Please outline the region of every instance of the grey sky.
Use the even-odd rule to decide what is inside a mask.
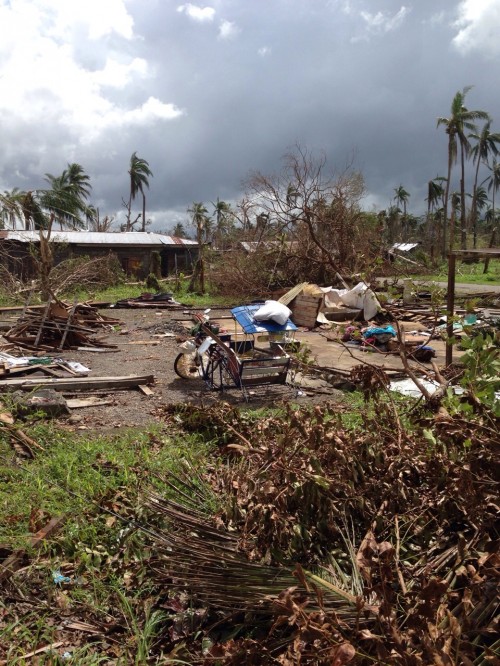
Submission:
[[[132,151],[148,161],[153,172],[148,195],[148,215],[160,230],[187,219],[186,210],[193,201],[238,200],[242,195],[242,182],[250,170],[269,172],[278,169],[282,155],[295,143],[326,154],[330,168],[342,167],[352,154],[367,183],[366,209],[386,208],[400,183],[410,192],[409,211],[424,212],[427,180],[446,172],[447,144],[444,129],[436,129],[436,117],[448,115],[453,95],[467,85],[474,85],[467,97],[468,108],[484,109],[493,116],[492,131],[499,131],[500,0],[408,0],[404,4],[390,0],[208,0],[199,4],[157,0],[0,0],[0,189],[44,187],[44,173],[60,174],[68,162],[79,162],[91,177],[94,202],[103,214],[123,214],[122,198],[127,198],[129,161]]]

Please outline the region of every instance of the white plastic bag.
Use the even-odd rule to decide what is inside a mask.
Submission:
[[[255,321],[272,321],[280,325],[285,325],[291,314],[291,310],[283,304],[273,300],[269,300],[260,308],[254,313],[253,317]]]

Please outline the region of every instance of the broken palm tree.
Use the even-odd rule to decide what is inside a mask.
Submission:
[[[23,349],[46,351],[56,351],[66,349],[76,349],[80,347],[103,347],[112,348],[115,346],[106,344],[103,338],[96,335],[96,329],[104,329],[119,324],[119,320],[103,316],[95,307],[85,303],[76,303],[69,305],[61,301],[49,299],[46,306],[43,310],[26,308],[17,322],[4,336],[7,341]]]

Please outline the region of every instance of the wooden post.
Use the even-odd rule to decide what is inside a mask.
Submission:
[[[75,313],[77,306],[77,298],[75,297],[73,305],[69,313],[68,317],[60,343],[58,349],[61,350],[63,349],[70,327],[72,319]]]
[[[451,251],[448,258],[448,275],[447,298],[447,326],[446,331],[447,335],[445,363],[447,368],[452,363],[453,353],[453,344],[451,339],[453,336],[453,323],[454,313],[455,291],[456,261],[456,255]]]

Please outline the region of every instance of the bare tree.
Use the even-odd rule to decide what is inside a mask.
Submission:
[[[362,253],[358,243],[367,241],[363,226],[363,217],[360,204],[364,191],[363,176],[353,168],[352,162],[348,163],[341,172],[328,174],[325,156],[316,157],[309,151],[298,145],[284,156],[282,172],[272,175],[265,175],[259,172],[252,172],[247,180],[248,198],[259,204],[261,212],[267,215],[263,238],[265,231],[270,240],[282,237],[286,238],[287,257],[303,263],[305,274],[310,280],[313,275],[322,283],[336,273],[357,268],[358,259]]]
[[[100,214],[99,207],[89,206],[87,209],[86,213],[88,230],[90,231],[103,233],[106,232],[111,231],[111,228],[114,221],[114,216],[110,216],[106,215],[105,217],[101,219]]]

